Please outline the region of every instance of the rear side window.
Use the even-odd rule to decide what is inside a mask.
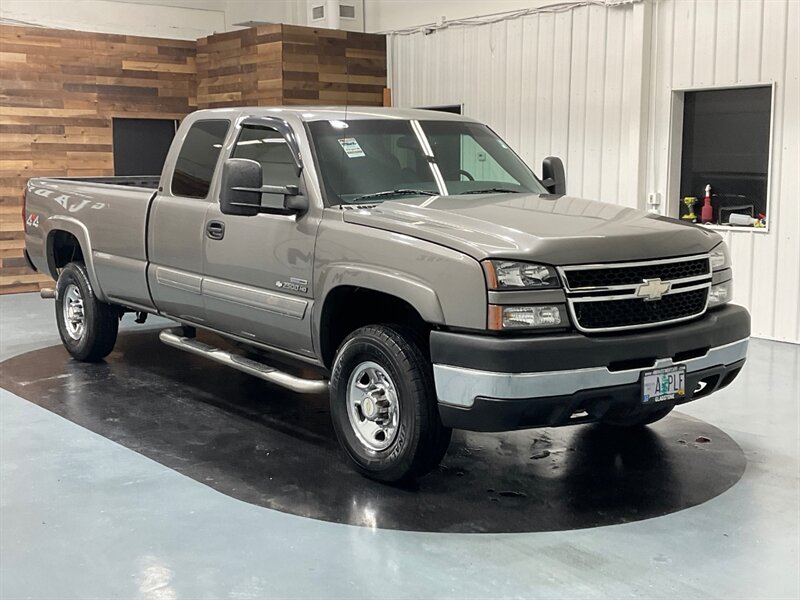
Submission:
[[[215,120],[197,121],[192,125],[184,141],[179,154],[171,183],[172,195],[195,198],[205,198],[208,194],[215,168],[229,125],[229,121]]]

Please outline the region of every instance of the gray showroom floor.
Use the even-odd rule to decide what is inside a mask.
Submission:
[[[719,394],[679,409],[724,431],[742,448],[748,464],[743,477],[728,490],[703,504],[664,516],[600,528],[540,533],[484,534],[417,533],[341,525],[278,512],[234,499],[4,390],[0,390],[0,598],[141,598],[167,600],[186,598],[488,598],[492,597],[800,598],[800,409],[800,346],[753,339],[748,363],[739,379]],[[59,342],[50,303],[30,294],[0,297],[0,360]],[[135,327],[127,316],[126,327]]]

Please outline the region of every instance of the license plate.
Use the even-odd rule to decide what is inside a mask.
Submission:
[[[642,403],[657,403],[666,401],[679,400],[685,396],[685,376],[686,370],[684,365],[670,367],[642,372]]]

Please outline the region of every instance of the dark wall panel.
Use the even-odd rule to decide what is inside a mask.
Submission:
[[[160,175],[164,163],[175,133],[177,124],[176,120],[160,119],[143,119],[113,118],[113,146],[114,174],[118,176],[141,175]]]

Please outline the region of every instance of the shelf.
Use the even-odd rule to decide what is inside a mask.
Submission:
[[[737,232],[765,234],[769,233],[769,226],[763,228],[749,227],[725,225],[707,224],[697,224],[702,227],[716,231],[727,232]]]

